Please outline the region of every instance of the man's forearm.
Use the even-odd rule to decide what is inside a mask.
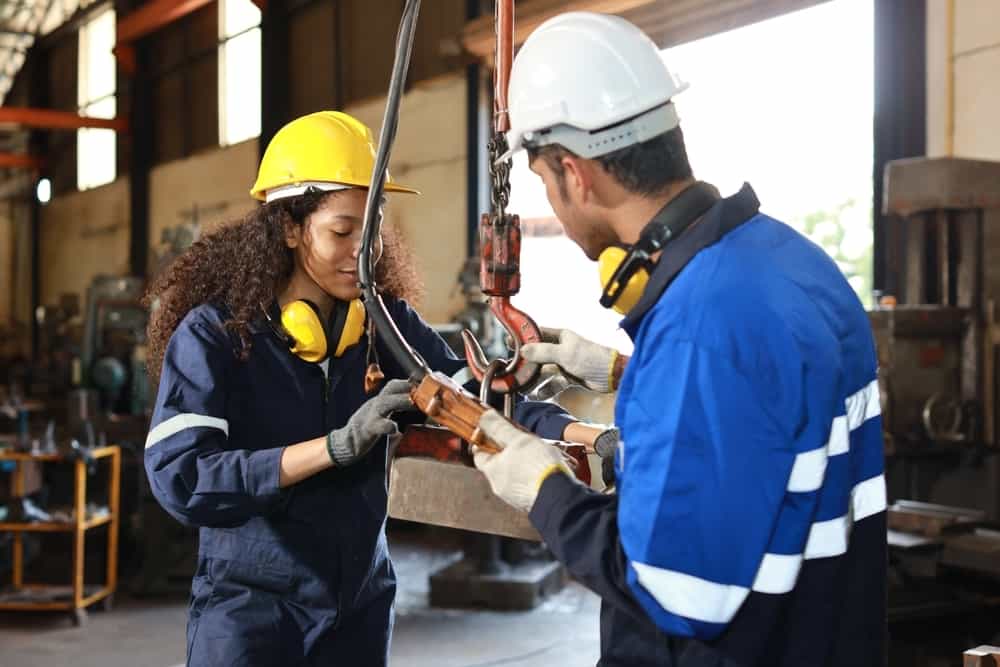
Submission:
[[[554,474],[545,479],[528,517],[539,532],[543,540],[558,560],[564,564],[571,575],[611,604],[639,617],[645,617],[645,613],[631,594],[626,578],[627,562],[620,542],[617,521],[617,494],[603,495],[586,488],[564,475]]]

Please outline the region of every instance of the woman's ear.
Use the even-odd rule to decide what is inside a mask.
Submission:
[[[301,242],[302,226],[291,222],[286,222],[284,225],[284,233],[286,246],[292,249],[297,248]]]

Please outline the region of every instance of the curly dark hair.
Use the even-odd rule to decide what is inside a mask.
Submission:
[[[225,327],[243,343],[237,355],[245,361],[251,347],[250,325],[261,318],[261,305],[272,303],[291,275],[294,265],[293,251],[285,244],[285,230],[289,224],[303,225],[308,216],[318,209],[330,192],[308,192],[300,196],[281,199],[260,206],[239,221],[228,223],[200,239],[179,256],[154,279],[145,296],[144,303],[151,311],[147,334],[149,350],[148,367],[151,376],[158,377],[169,338],[189,311],[202,304],[209,303],[224,307],[230,316]],[[418,302],[423,290],[411,253],[399,231],[390,225],[382,228],[383,252],[374,275],[381,292],[414,303]]]

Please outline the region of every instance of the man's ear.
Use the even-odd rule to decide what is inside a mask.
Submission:
[[[574,156],[565,155],[560,159],[566,184],[567,193],[572,201],[585,204],[591,193],[593,185],[593,175],[590,161]]]

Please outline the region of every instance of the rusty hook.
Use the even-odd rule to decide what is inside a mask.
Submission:
[[[503,370],[495,374],[490,383],[490,391],[498,393],[509,393],[529,389],[537,381],[540,371],[540,365],[528,362],[521,357],[520,352],[522,344],[541,342],[541,331],[535,322],[529,316],[512,305],[508,297],[491,297],[490,302],[491,310],[510,335],[514,343],[514,353]],[[482,382],[490,365],[479,343],[469,330],[464,330],[462,334],[468,364],[471,372],[478,381]]]

